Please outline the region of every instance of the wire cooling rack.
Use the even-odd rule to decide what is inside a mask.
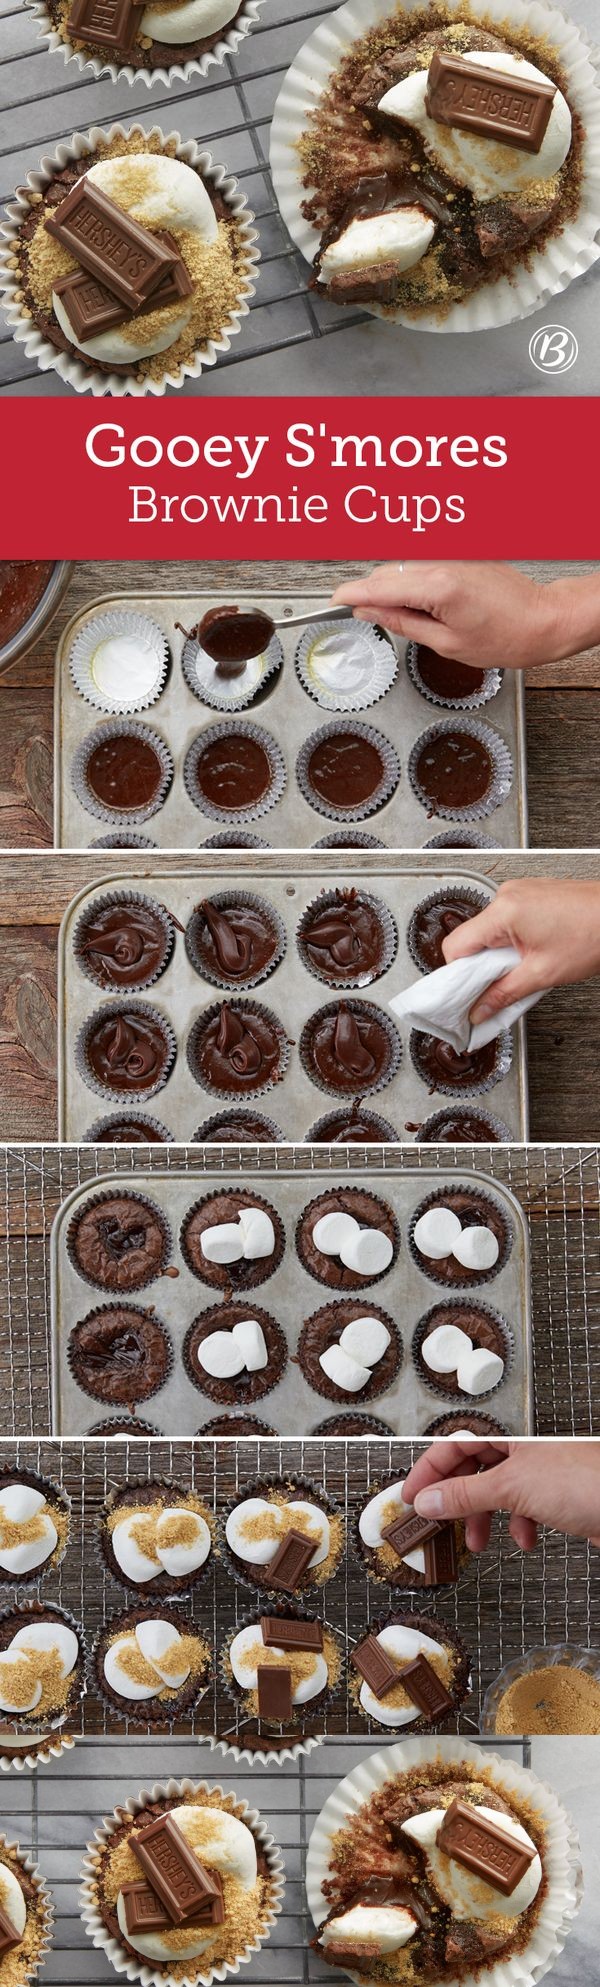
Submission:
[[[50,1342],[49,1231],[58,1206],[72,1188],[103,1173],[167,1167],[201,1174],[217,1170],[239,1177],[281,1164],[307,1176],[309,1192],[313,1178],[345,1165],[356,1183],[362,1170],[386,1170],[388,1160],[397,1168],[427,1166],[482,1171],[511,1187],[520,1200],[529,1225],[531,1239],[534,1415],[538,1435],[600,1434],[600,1150],[595,1147],[448,1147],[373,1148],[235,1147],[190,1148],[163,1145],[157,1148],[4,1147],[0,1158],[0,1392],[5,1434],[42,1437],[50,1431]]]
[[[361,321],[365,313],[340,312],[325,300],[307,293],[307,265],[291,244],[275,200],[268,165],[269,131],[274,104],[284,75],[298,49],[339,0],[323,0],[319,7],[296,0],[272,0],[236,54],[228,57],[223,67],[211,67],[208,77],[167,89],[100,80],[49,52],[25,6],[0,0],[0,107],[0,171],[0,207],[12,198],[15,188],[63,138],[96,125],[138,121],[197,138],[236,175],[254,213],[260,233],[261,259],[259,289],[229,356],[219,362],[220,372],[246,357],[254,359],[326,336]],[[0,318],[0,386],[17,393],[37,372]]]
[[[114,1983],[115,1975],[104,1954],[95,1952],[83,1931],[76,1902],[83,1852],[98,1819],[131,1794],[169,1776],[202,1779],[234,1791],[260,1809],[284,1855],[286,1880],[283,1908],[269,1941],[242,1974],[251,1987],[297,1987],[297,1983],[340,1982],[340,1972],[327,1967],[308,1950],[314,1927],[306,1909],[304,1882],[307,1845],[315,1818],[337,1782],[358,1765],[361,1756],[374,1750],[373,1741],[360,1739],[331,1742],[309,1759],[261,1776],[251,1767],[216,1760],[206,1751],[178,1737],[167,1741],[128,1739],[125,1746],[117,1740],[88,1741],[39,1774],[2,1781],[3,1819],[6,1830],[34,1853],[52,1890],[57,1914],[54,1944],[43,1970],[47,1987],[95,1987],[95,1983]],[[482,1740],[478,1743],[525,1767],[531,1763],[529,1741]]]

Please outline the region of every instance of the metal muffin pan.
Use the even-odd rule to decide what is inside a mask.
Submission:
[[[347,1295],[368,1311],[370,1301],[387,1311],[397,1324],[403,1342],[403,1361],[397,1377],[383,1396],[362,1406],[351,1396],[331,1402],[309,1385],[294,1358],[301,1327],[314,1312],[340,1295],[315,1280],[303,1267],[295,1246],[296,1225],[304,1209],[320,1193],[352,1186],[352,1175],[334,1166],[326,1176],[299,1176],[283,1166],[224,1178],[222,1173],[155,1171],[98,1175],[97,1181],[75,1189],[60,1207],[51,1232],[52,1432],[55,1436],[83,1435],[117,1409],[90,1397],[76,1385],[68,1364],[67,1345],[73,1327],[99,1305],[119,1301],[115,1294],[98,1289],[80,1277],[67,1252],[66,1237],[74,1214],[101,1191],[142,1194],[159,1207],[171,1226],[177,1279],[162,1276],[124,1300],[156,1311],[174,1343],[174,1363],[164,1388],[139,1406],[139,1413],[163,1435],[189,1437],[220,1413],[234,1412],[231,1404],[208,1398],[190,1381],[180,1353],[190,1324],[209,1307],[224,1300],[222,1294],[196,1276],[187,1267],[178,1241],[183,1219],[197,1201],[214,1192],[256,1190],[278,1210],[285,1230],[287,1248],[275,1274],[241,1298],[251,1317],[254,1303],[268,1310],[283,1328],[288,1346],[288,1364],[278,1385],[246,1410],[264,1419],[279,1435],[308,1433],[326,1419],[352,1410],[382,1417],[399,1436],[420,1436],[434,1417],[469,1406],[464,1400],[438,1395],[421,1380],[411,1356],[412,1335],[421,1317],[446,1294],[416,1267],[407,1240],[412,1214],[429,1193],[468,1184],[493,1199],[505,1214],[513,1242],[507,1261],[493,1281],[470,1286],[468,1296],[500,1313],[511,1330],[514,1351],[498,1389],[471,1404],[503,1422],[513,1434],[528,1434],[533,1426],[529,1238],[523,1210],[513,1193],[482,1173],[444,1173],[443,1168],[360,1173],[359,1188],[376,1194],[394,1208],[402,1236],[397,1261],[381,1279]],[[454,1287],[447,1296],[458,1299],[467,1293]]]
[[[95,727],[108,721],[75,690],[68,661],[76,635],[100,610],[135,609],[156,619],[168,641],[172,662],[165,689],[155,703],[134,718],[162,736],[174,757],[175,775],[163,807],[140,827],[161,849],[197,849],[228,824],[201,812],[188,797],[183,781],[183,764],[191,741],[213,724],[236,721],[236,714],[222,714],[202,703],[187,686],[180,664],[184,638],[176,624],[192,629],[211,605],[234,603],[235,597],[225,592],[146,593],[143,589],[105,595],[70,621],[58,646],[55,685],[55,847],[84,848],[119,826],[87,812],[72,786],[71,770],[76,749]],[[507,800],[488,817],[466,824],[506,848],[528,846],[524,691],[521,671],[506,671],[498,696],[474,712],[457,712],[430,702],[415,689],[405,667],[406,644],[389,639],[400,659],[396,680],[383,699],[356,714],[357,722],[375,727],[394,747],[402,764],[399,785],[387,804],[360,823],[390,848],[418,849],[453,823],[427,814],[412,791],[407,772],[409,754],[418,737],[439,721],[479,719],[497,731],[512,753],[514,780]],[[319,704],[301,687],[293,660],[304,629],[278,630],[284,653],[284,665],[278,676],[269,678],[265,693],[238,715],[243,722],[255,722],[269,730],[284,754],[288,777],[282,799],[270,810],[240,826],[255,830],[268,843],[277,848],[309,848],[343,824],[308,805],[294,775],[299,750],[308,736],[337,717]],[[236,604],[259,606],[279,620],[303,611],[324,609],[331,597],[326,593],[256,596],[240,591]]]
[[[450,884],[475,888],[492,897],[495,887],[476,871],[454,873],[450,865],[420,875],[394,864],[392,871],[374,866],[344,869],[343,880],[325,855],[292,867],[282,859],[278,872],[263,876],[260,858],[243,870],[238,882],[229,862],[199,867],[197,876],[172,869],[166,877],[150,856],[134,880],[124,871],[78,893],[62,919],[59,944],[59,1052],[58,1061],[59,1139],[80,1142],[98,1118],[128,1107],[145,1113],[142,1098],[106,1099],[90,1088],[76,1066],[75,1043],[83,1023],[104,1005],[120,1001],[120,994],[104,992],[85,976],[74,955],[73,936],[83,910],[117,888],[152,895],[186,927],[199,898],[238,888],[258,894],[275,907],[285,926],[288,943],[283,961],[266,980],[246,994],[222,993],[194,971],[185,951],[183,935],[178,930],[169,967],[151,987],[122,997],[151,1004],[169,1019],[178,1040],[177,1058],[166,1085],[149,1101],[148,1114],[159,1119],[178,1143],[190,1143],[204,1119],[242,1103],[275,1119],[286,1142],[304,1141],[315,1121],[346,1101],[319,1088],[304,1071],[296,1045],[291,1049],[283,1079],[254,1098],[222,1098],[195,1081],[187,1064],[186,1045],[196,1018],[220,999],[237,998],[259,1002],[274,1011],[297,1046],[306,1020],[320,1008],[345,997],[308,973],[297,951],[295,933],[303,910],[323,889],[354,886],[382,899],[392,913],[398,929],[398,950],[392,965],[375,984],[346,996],[368,1002],[390,1017],[389,998],[419,977],[406,945],[406,932],[413,909],[439,887]],[[403,1028],[400,1068],[386,1086],[365,1096],[365,1106],[392,1122],[400,1142],[412,1142],[405,1125],[422,1121],[454,1100],[438,1091],[431,1094],[414,1069],[409,1051],[409,1029]],[[527,1139],[528,1122],[525,1030],[522,1022],[513,1031],[512,1065],[501,1081],[478,1097],[482,1107],[505,1121],[517,1142]]]

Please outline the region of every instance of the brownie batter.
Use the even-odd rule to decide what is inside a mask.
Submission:
[[[413,1127],[420,1135],[419,1142],[432,1143],[467,1144],[504,1143],[504,1132],[496,1126],[491,1118],[466,1108],[462,1110],[449,1109],[437,1115],[433,1131],[428,1131],[426,1127]]]
[[[416,665],[422,682],[434,695],[443,699],[463,699],[481,691],[485,682],[485,670],[464,665],[455,659],[441,657],[427,645],[417,645],[415,652]]]
[[[229,895],[203,900],[194,911],[186,931],[186,950],[194,968],[213,982],[243,985],[253,984],[266,975],[276,958],[282,956],[284,942],[270,908],[259,899],[241,895],[234,901]]]
[[[497,1065],[498,1047],[497,1038],[473,1051],[458,1052],[449,1044],[430,1034],[416,1030],[411,1044],[413,1059],[417,1072],[428,1085],[432,1095],[436,1089],[449,1092],[456,1089],[484,1086],[493,1075]]]
[[[84,1392],[96,1399],[114,1405],[135,1405],[157,1393],[165,1382],[171,1363],[171,1349],[166,1332],[152,1312],[126,1304],[115,1304],[91,1313],[74,1328],[69,1339],[69,1364],[74,1378]]]
[[[165,1271],[170,1247],[169,1229],[158,1207],[132,1194],[106,1194],[87,1203],[71,1222],[67,1239],[68,1252],[81,1276],[87,1281],[109,1291],[127,1293],[139,1289]]]
[[[133,1144],[162,1143],[169,1142],[166,1132],[160,1131],[153,1125],[144,1123],[139,1119],[116,1118],[94,1134],[93,1143],[107,1144]]]
[[[508,1356],[506,1333],[501,1321],[487,1307],[454,1301],[436,1305],[416,1331],[413,1343],[413,1351],[417,1370],[435,1392],[447,1396],[461,1396],[456,1372],[437,1374],[427,1365],[423,1357],[422,1347],[427,1338],[441,1326],[454,1325],[468,1336],[475,1346],[496,1353],[506,1363]]]
[[[311,905],[302,918],[298,933],[298,949],[305,964],[320,978],[334,985],[365,985],[377,978],[387,963],[388,940],[380,909],[374,900],[356,889],[325,892],[316,904]]]
[[[484,909],[487,901],[482,895],[476,902],[472,902],[472,895],[462,895],[458,889],[448,888],[416,909],[410,922],[408,936],[409,947],[414,960],[424,972],[431,972],[444,966],[446,962],[442,948],[445,939],[463,923],[476,916]]]
[[[54,561],[24,561],[12,562],[0,560],[0,651],[6,646],[28,622],[39,604],[48,585],[54,569]]]
[[[343,1291],[355,1291],[380,1280],[381,1276],[390,1274],[400,1245],[399,1228],[392,1208],[377,1195],[361,1188],[345,1188],[324,1193],[308,1205],[299,1220],[296,1231],[296,1248],[303,1266],[316,1280],[330,1288]],[[343,1211],[356,1219],[361,1227],[381,1230],[392,1242],[394,1247],[394,1257],[387,1270],[367,1278],[344,1265],[339,1257],[326,1254],[317,1248],[313,1241],[313,1230],[319,1220],[327,1213]]]
[[[100,1014],[87,1031],[85,1047],[85,1059],[90,1070],[103,1087],[117,1093],[137,1093],[152,1092],[166,1075],[171,1062],[171,1046],[166,1030],[160,1020],[150,1012],[122,1009]]]
[[[271,1314],[260,1307],[237,1302],[224,1305],[215,1305],[196,1319],[185,1337],[182,1356],[189,1378],[196,1387],[212,1401],[233,1406],[251,1404],[263,1398],[279,1381],[287,1363],[287,1345],[285,1335]],[[254,1371],[245,1370],[230,1379],[216,1378],[205,1371],[198,1361],[198,1349],[204,1340],[217,1331],[231,1331],[236,1323],[247,1319],[250,1315],[260,1324],[266,1344],[268,1357],[267,1367]]]
[[[221,607],[209,610],[202,619],[197,630],[197,638],[203,649],[217,665],[217,674],[230,678],[242,673],[248,661],[264,653],[274,633],[274,621],[260,609],[245,609]]]
[[[384,1143],[397,1142],[397,1134],[393,1127],[374,1113],[350,1108],[345,1111],[335,1112],[324,1118],[311,1128],[307,1142],[311,1144],[335,1145]]]
[[[189,1050],[190,1065],[197,1080],[218,1093],[251,1094],[260,1091],[280,1078],[283,1072],[285,1038],[279,1024],[266,1009],[223,1002],[218,1009],[211,1009],[199,1020],[190,1039]]]
[[[76,955],[84,964],[90,976],[103,988],[139,988],[155,980],[164,969],[171,955],[174,933],[167,914],[133,897],[128,901],[97,906],[84,914],[77,931],[75,943]]]
[[[397,1055],[397,1045],[386,1016],[375,1008],[358,1002],[341,1002],[334,1006],[322,1008],[306,1022],[301,1041],[301,1055],[309,1076],[331,1092],[358,1096],[388,1081],[393,1072]]]
[[[489,794],[494,776],[494,763],[490,752],[482,739],[466,731],[448,727],[444,732],[423,741],[415,762],[415,776],[418,787],[427,804],[430,818],[440,809],[453,811],[467,808],[483,800]]]
[[[285,1232],[279,1214],[267,1199],[254,1192],[225,1191],[208,1196],[189,1211],[183,1223],[180,1237],[182,1253],[189,1268],[203,1281],[228,1295],[255,1288],[271,1276],[281,1260],[285,1247]],[[260,1208],[267,1213],[273,1225],[275,1236],[274,1250],[271,1256],[252,1259],[243,1258],[228,1264],[211,1263],[203,1254],[201,1240],[205,1228],[237,1222],[241,1208]]]
[[[331,1302],[313,1314],[303,1325],[298,1344],[298,1360],[308,1384],[318,1393],[335,1402],[348,1402],[348,1392],[334,1384],[326,1375],[319,1362],[321,1353],[331,1346],[338,1344],[343,1331],[347,1324],[365,1315],[365,1305],[359,1300],[348,1298],[335,1302]],[[402,1361],[402,1344],[396,1325],[387,1312],[369,1302],[368,1315],[379,1318],[390,1334],[390,1341],[383,1355],[371,1371],[369,1380],[362,1389],[352,1394],[352,1401],[371,1401],[385,1394],[399,1371]]]
[[[233,730],[225,737],[211,738],[209,733],[197,760],[195,778],[201,800],[217,811],[228,810],[239,812],[259,805],[272,786],[273,773],[269,754],[260,740],[249,734]]]
[[[307,784],[325,805],[326,809],[349,811],[367,803],[377,795],[385,780],[385,766],[382,753],[377,745],[358,731],[340,728],[321,738],[315,745],[309,756],[306,771]]]
[[[93,748],[86,761],[85,780],[96,800],[106,809],[138,812],[152,805],[159,793],[163,779],[163,769],[159,755],[151,741],[138,733],[124,732],[100,740]]]

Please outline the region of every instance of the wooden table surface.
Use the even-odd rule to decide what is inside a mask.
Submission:
[[[289,590],[332,585],[342,575],[350,577],[367,569],[362,564],[333,567],[332,563],[244,565],[178,562],[176,571],[167,559],[148,566],[131,562],[78,564],[59,614],[37,650],[0,677],[0,848],[35,848],[52,846],[53,728],[54,657],[59,636],[71,615],[105,592],[143,585],[157,591],[173,585],[216,587],[225,591]],[[600,723],[600,647],[585,656],[535,672],[527,681],[527,749],[531,848],[600,848],[600,785],[597,774]],[[590,567],[539,567],[520,562],[525,570],[547,579],[560,571],[586,572]]]

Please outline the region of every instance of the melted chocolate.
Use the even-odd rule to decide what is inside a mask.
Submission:
[[[7,645],[28,621],[41,600],[50,580],[54,567],[52,561],[29,561],[11,562],[1,560],[0,565],[0,649]]]
[[[334,984],[374,978],[381,967],[385,949],[385,939],[380,918],[375,907],[355,890],[335,892],[333,902],[314,906],[304,918],[299,940],[300,949],[321,976],[330,979]]]
[[[466,1109],[462,1111],[449,1110],[443,1114],[443,1121],[436,1127],[433,1142],[453,1144],[494,1143],[502,1142],[501,1135],[489,1120],[475,1112]],[[429,1142],[427,1133],[420,1125],[414,1128],[422,1133],[422,1142]]]
[[[137,810],[149,806],[155,799],[162,784],[163,772],[158,753],[150,741],[136,734],[124,732],[101,740],[93,749],[87,759],[85,777],[88,785],[97,800],[104,806],[111,809]]]
[[[139,1144],[168,1142],[165,1134],[160,1132],[152,1125],[142,1125],[137,1119],[117,1118],[95,1135],[92,1143],[109,1144]]]
[[[272,782],[272,769],[268,753],[258,739],[232,730],[227,736],[211,739],[209,735],[198,759],[196,770],[196,781],[201,797],[217,810],[230,809],[236,811],[259,803],[269,790]]]
[[[169,1044],[161,1022],[150,1015],[122,1011],[99,1018],[91,1028],[87,1038],[86,1053],[88,1065],[98,1080],[112,1091],[141,1093],[152,1089],[164,1073],[170,1058]]]
[[[428,972],[438,969],[446,963],[443,951],[443,942],[456,928],[478,914],[478,907],[467,899],[461,900],[457,893],[449,892],[445,899],[441,893],[435,903],[418,908],[412,923],[411,934],[414,950],[418,955],[420,965]]]
[[[217,665],[217,674],[230,678],[242,673],[248,660],[264,653],[274,633],[274,621],[261,610],[219,607],[207,611],[198,627],[197,637],[203,649]]]
[[[348,810],[369,800],[375,795],[383,780],[385,769],[381,751],[370,740],[350,730],[332,733],[316,744],[310,755],[307,768],[308,783],[327,805]]]
[[[265,1010],[239,1008],[224,1002],[216,1014],[212,1013],[197,1032],[195,1054],[200,1073],[217,1090],[243,1094],[261,1089],[277,1074],[281,1058],[282,1046],[279,1030]]]
[[[321,1129],[314,1128],[310,1135],[310,1143],[315,1144],[369,1144],[389,1141],[393,1134],[375,1114],[354,1112],[350,1109],[332,1115],[321,1123]]]
[[[192,949],[200,966],[219,979],[241,983],[258,975],[269,966],[278,948],[279,942],[277,931],[266,907],[241,900],[239,904],[220,908],[217,900],[204,899],[193,914],[190,934]]]
[[[104,987],[122,987],[141,986],[158,974],[165,963],[170,947],[170,936],[163,918],[150,907],[133,901],[129,904],[100,906],[90,913],[77,937],[77,951],[88,963],[96,981]]]
[[[444,732],[423,744],[417,758],[415,771],[418,784],[430,805],[431,814],[439,808],[463,808],[484,798],[489,792],[494,775],[494,764],[490,753],[484,742],[473,734],[449,728]]]
[[[441,657],[427,645],[417,645],[417,667],[423,683],[434,695],[447,699],[458,699],[465,698],[481,690],[485,681],[485,670],[465,665],[455,659]]]
[[[77,1325],[71,1335],[69,1350],[71,1369],[79,1385],[94,1398],[116,1404],[134,1403],[149,1397],[162,1385],[169,1369],[170,1359],[168,1340],[159,1322],[147,1311],[116,1305],[92,1314]]]
[[[495,1039],[474,1051],[458,1052],[450,1045],[431,1034],[419,1033],[417,1045],[417,1058],[419,1071],[429,1083],[432,1092],[441,1084],[445,1087],[450,1084],[458,1089],[464,1086],[470,1087],[486,1081],[495,1069],[498,1044]]]
[[[389,1034],[375,1009],[368,1014],[343,1001],[336,1010],[325,1010],[315,1016],[308,1032],[308,1065],[313,1064],[323,1082],[329,1090],[361,1094],[372,1087],[390,1067],[392,1056]]]

